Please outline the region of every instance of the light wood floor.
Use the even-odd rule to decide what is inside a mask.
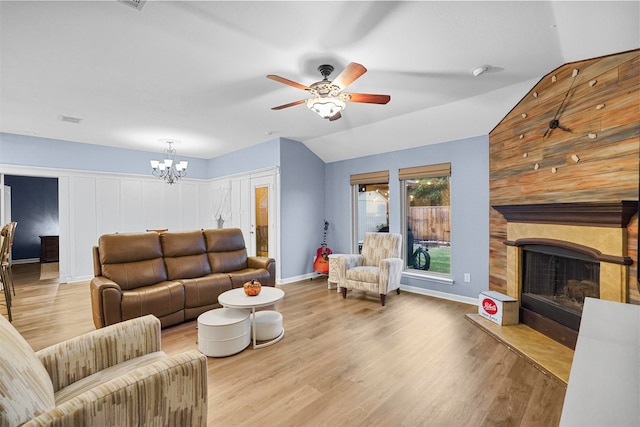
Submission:
[[[566,389],[562,383],[540,371],[466,319],[464,314],[476,312],[477,307],[403,292],[388,296],[386,308],[381,307],[377,296],[351,291],[345,301],[335,290],[328,290],[324,279],[282,286],[286,294],[278,306],[284,317],[285,336],[279,343],[259,350],[248,349],[232,357],[208,359],[209,407],[209,426],[228,426],[554,426],[558,425]],[[13,310],[14,324],[36,350],[93,329],[88,283],[60,284],[54,279],[39,280],[40,269],[14,264],[16,291]],[[163,349],[169,354],[197,347],[196,321],[163,330]],[[6,307],[0,307],[0,313],[6,314]]]

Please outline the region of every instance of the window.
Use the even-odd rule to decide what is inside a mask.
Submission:
[[[353,200],[352,204],[353,220],[353,242],[359,246],[351,248],[360,252],[365,232],[389,232],[389,186],[388,181],[389,175],[388,171],[376,172],[352,175],[350,181],[352,188]]]
[[[404,210],[402,217],[404,221],[403,230],[403,238],[406,243],[404,249],[405,268],[413,272],[423,274],[432,273],[450,276],[451,231],[450,220],[450,178],[451,172],[450,163],[439,164],[399,169],[399,177],[403,191],[401,197]]]

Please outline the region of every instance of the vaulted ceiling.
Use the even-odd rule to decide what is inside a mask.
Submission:
[[[565,63],[640,48],[640,10],[638,1],[531,1],[496,2],[374,1],[147,1],[139,11],[120,1],[1,1],[0,6],[0,132],[159,152],[164,148],[159,139],[179,139],[178,152],[184,156],[211,158],[281,136],[300,141],[326,162],[334,161],[489,133],[532,86],[544,75]],[[389,94],[392,100],[386,105],[349,103],[340,120],[326,121],[301,105],[274,112],[271,107],[307,98],[306,92],[269,80],[266,74],[275,74],[306,85],[322,79],[317,66],[328,63],[335,67],[333,78],[351,61],[361,63],[369,70],[349,87],[348,92]],[[480,65],[492,65],[487,72],[474,78],[471,71]],[[62,116],[82,119],[78,124],[60,120]]]

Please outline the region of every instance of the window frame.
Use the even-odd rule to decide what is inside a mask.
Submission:
[[[417,179],[449,176],[449,190],[451,199],[451,162],[443,163],[401,168],[398,171],[399,189],[400,197],[401,233],[403,237],[402,257],[404,261],[403,274],[424,278],[428,277],[437,281],[441,281],[448,284],[452,282],[452,271],[451,259],[449,263],[449,273],[443,273],[426,270],[426,271],[408,267],[407,264],[409,260],[408,245],[408,237],[407,233],[408,227],[408,214],[409,202],[407,199],[407,179]],[[451,221],[451,210],[449,212],[449,221]],[[450,236],[454,231],[450,230]],[[448,206],[451,208],[451,202]],[[451,242],[451,237],[448,241]]]
[[[382,185],[386,184],[390,192],[389,181],[389,170],[381,170],[383,171],[367,172],[368,173],[353,174],[350,176],[351,196],[351,247],[352,253],[359,253],[359,249],[358,232],[359,228],[358,215],[358,205],[359,189],[361,185]],[[387,206],[387,215],[389,215],[391,207],[389,200]]]

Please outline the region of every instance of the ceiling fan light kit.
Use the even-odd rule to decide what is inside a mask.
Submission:
[[[390,95],[358,94],[351,94],[342,92],[345,88],[367,71],[365,67],[359,64],[351,62],[333,81],[328,80],[328,76],[333,72],[334,68],[332,65],[324,64],[319,66],[318,70],[323,77],[323,80],[306,86],[276,75],[267,75],[267,78],[309,92],[312,97],[305,100],[297,101],[271,108],[274,110],[278,110],[305,103],[308,109],[315,112],[321,117],[330,121],[336,120],[342,117],[341,113],[346,107],[346,102],[354,102],[380,104],[384,104],[388,103],[390,99]]]
[[[344,102],[338,98],[332,97],[315,97],[307,100],[306,103],[308,108],[313,111],[317,113],[321,117],[325,119],[329,119],[333,117],[342,111],[346,106],[345,102]]]
[[[314,96],[306,101],[307,108],[315,112],[325,119],[330,119],[346,108],[346,103],[339,98],[341,89],[340,87],[333,84],[328,80],[328,76],[333,72],[334,67],[325,63],[317,68],[323,77],[322,81],[311,84],[309,92]]]

